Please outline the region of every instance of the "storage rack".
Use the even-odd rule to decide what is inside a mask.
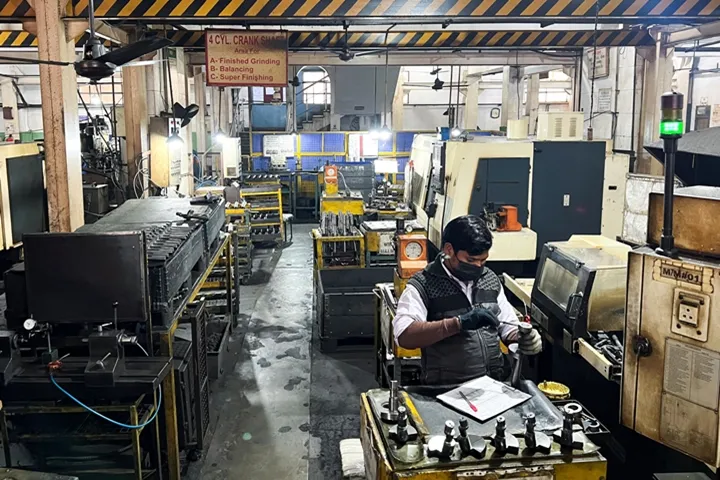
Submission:
[[[166,419],[171,419],[165,422],[165,439],[167,443],[167,459],[169,480],[181,480],[180,466],[178,416],[178,407],[175,395],[175,374],[171,372],[162,383],[163,393],[163,408]],[[213,270],[223,254],[227,259],[232,257],[231,250],[232,240],[231,235],[226,235],[221,241],[216,250],[212,253],[207,267],[194,283],[186,304],[190,304],[202,295],[202,290]],[[179,314],[167,328],[155,329],[153,333],[159,336],[160,346],[159,353],[163,356],[173,357],[174,335],[181,320]],[[238,292],[238,284],[226,281],[226,297],[225,314],[230,320],[231,324],[235,324],[239,313],[239,306],[238,295],[232,295],[231,288]],[[236,262],[226,262],[225,266],[226,272],[226,278],[240,278],[237,274],[233,277],[232,269]]]
[[[241,188],[240,196],[246,201],[248,205],[245,210],[250,214],[249,222],[250,228],[250,238],[252,242],[269,242],[273,241],[280,243],[284,237],[284,231],[282,197],[281,185],[277,182],[270,185],[261,185]]]
[[[53,465],[53,472],[71,475],[115,474],[119,476],[124,473],[126,478],[141,480],[148,478],[160,478],[159,472],[163,462],[160,444],[160,417],[151,418],[158,407],[158,397],[155,389],[152,395],[150,405],[146,406],[145,394],[138,396],[134,401],[108,405],[92,405],[94,410],[124,423],[141,427],[132,429],[112,426],[90,413],[84,407],[44,402],[30,402],[4,405],[0,413],[0,427],[6,465],[12,465],[11,443],[19,442],[35,444],[51,444],[61,439],[66,442],[80,442],[84,445],[91,443],[108,445],[129,442],[132,459],[129,463],[118,460],[119,467],[76,464]],[[64,420],[69,416],[74,419],[65,430],[58,432],[57,427],[58,423],[49,418],[56,415],[62,415]],[[64,446],[59,446],[53,451],[54,455],[61,457]],[[141,443],[141,434],[148,430],[147,441]],[[132,467],[125,472],[121,468],[122,462]],[[145,453],[149,454],[149,466],[143,457]],[[9,426],[12,422],[14,430],[11,436]],[[45,421],[37,421],[40,415]]]
[[[253,245],[251,241],[250,229],[250,225],[238,225],[235,226],[236,243],[233,246],[234,256],[237,266],[235,270],[240,277],[241,283],[245,284],[252,274],[252,257]]]

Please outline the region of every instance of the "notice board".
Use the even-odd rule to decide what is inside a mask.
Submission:
[[[207,82],[208,86],[229,87],[255,86],[266,87],[286,87],[288,82],[288,39],[286,31],[267,31],[223,30],[207,29],[205,33],[206,45],[206,60]]]

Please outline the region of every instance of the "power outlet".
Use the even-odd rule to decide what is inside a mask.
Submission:
[[[679,307],[678,318],[679,321],[684,324],[691,325],[696,327],[698,325],[699,309],[697,305],[688,304],[684,303],[680,303]]]
[[[681,288],[676,288],[674,294],[671,330],[673,333],[687,337],[697,341],[704,342],[708,340],[710,303],[711,299],[708,295],[700,292],[691,292]]]

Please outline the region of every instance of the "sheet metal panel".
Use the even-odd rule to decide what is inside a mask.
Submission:
[[[132,232],[99,234],[63,233],[28,234],[23,237],[26,258],[25,262],[29,312],[34,319],[40,322],[57,323],[103,323],[112,322],[114,318],[113,304],[117,302],[118,321],[144,322],[147,316],[146,292],[147,278],[146,256],[143,232]]]

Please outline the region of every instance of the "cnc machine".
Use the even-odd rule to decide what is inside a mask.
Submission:
[[[417,135],[414,140],[411,159],[406,176],[410,181],[406,182],[405,201],[413,206],[418,220],[427,228],[430,241],[439,249],[444,225],[453,218],[466,214],[485,215],[495,238],[490,259],[498,273],[505,271],[518,275],[533,275],[542,246],[547,242],[567,240],[573,234],[602,234],[605,174],[605,142],[514,140],[492,137],[478,137],[468,141],[438,141],[433,135]]]

